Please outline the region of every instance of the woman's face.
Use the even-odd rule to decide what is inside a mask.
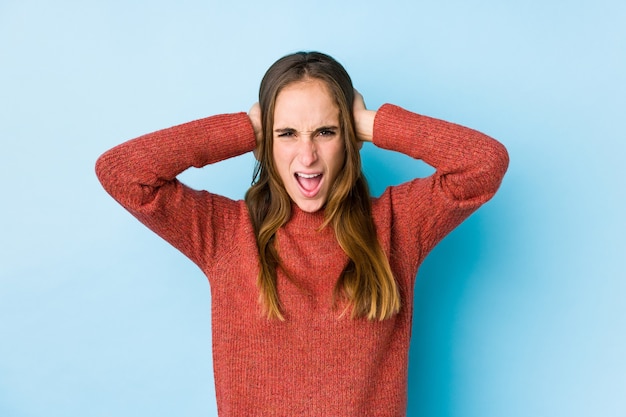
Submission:
[[[339,109],[324,82],[317,79],[308,79],[291,83],[281,90],[276,99],[274,114],[273,139],[273,156],[276,168],[288,194],[301,210],[308,212],[316,212],[325,205],[331,188],[345,161],[344,140],[341,133],[339,118]]]

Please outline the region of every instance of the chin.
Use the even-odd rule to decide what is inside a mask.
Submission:
[[[296,204],[302,211],[310,213],[314,213],[322,209],[324,205],[324,204],[318,201],[299,201],[295,201]]]

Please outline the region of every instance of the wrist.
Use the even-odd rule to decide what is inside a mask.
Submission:
[[[363,109],[358,112],[355,116],[355,125],[356,129],[357,137],[360,141],[367,142],[372,142],[373,136],[373,132],[374,120],[376,115],[376,111]]]

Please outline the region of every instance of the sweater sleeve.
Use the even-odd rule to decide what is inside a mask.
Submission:
[[[255,135],[248,117],[245,113],[212,116],[154,132],[123,143],[109,150],[99,157],[96,163],[96,173],[105,190],[135,217],[182,252],[203,269],[214,255],[220,239],[220,231],[225,229],[228,222],[234,222],[237,215],[237,204],[225,198],[202,191],[196,191],[178,181],[176,176],[191,167],[200,167],[251,151],[255,148]]]
[[[508,166],[508,154],[504,146],[497,141],[475,130],[452,123],[410,112],[394,105],[386,104],[379,109],[375,118],[373,143],[378,147],[399,152],[423,161],[435,168],[435,172],[427,178],[419,178],[397,187],[392,187],[380,198],[388,200],[392,213],[393,230],[407,256],[419,263],[436,244],[474,211],[492,197],[499,187]]]

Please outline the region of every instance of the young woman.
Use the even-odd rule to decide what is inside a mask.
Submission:
[[[127,210],[197,264],[210,280],[212,299],[213,362],[218,409],[220,416],[404,416],[407,398],[407,369],[415,278],[418,267],[430,250],[448,233],[495,194],[508,165],[508,154],[500,143],[476,131],[386,104],[376,111],[367,110],[344,68],[327,54],[302,52],[283,57],[271,66],[262,80],[258,103],[247,113],[212,116],[146,135],[112,148],[98,159],[96,171],[105,189]],[[386,190],[379,198],[371,199],[362,171],[359,150],[366,141],[425,161],[437,169],[435,173]],[[207,192],[190,189],[175,178],[188,167],[200,167],[252,151],[258,160],[253,184],[241,202]]]

